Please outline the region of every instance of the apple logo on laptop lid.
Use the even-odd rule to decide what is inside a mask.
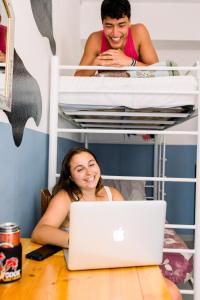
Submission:
[[[119,228],[113,231],[113,240],[117,242],[120,242],[124,241],[125,236],[125,232],[122,227],[119,227]]]

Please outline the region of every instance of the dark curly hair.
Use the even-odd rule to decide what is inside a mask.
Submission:
[[[99,163],[94,153],[87,149],[82,147],[78,147],[80,148],[74,148],[69,151],[66,155],[63,160],[59,179],[55,186],[54,187],[52,193],[53,196],[61,190],[63,190],[67,191],[72,201],[76,201],[79,200],[79,196],[82,194],[80,189],[71,179],[70,162],[74,155],[79,154],[83,152],[86,152],[92,155],[99,167],[100,167]],[[103,187],[102,182],[102,178],[100,177],[96,187],[96,193]]]
[[[102,21],[107,17],[113,18],[114,19],[118,19],[122,18],[126,16],[130,19],[131,13],[131,8],[130,4],[128,0],[103,0],[102,4],[101,5],[101,17]]]

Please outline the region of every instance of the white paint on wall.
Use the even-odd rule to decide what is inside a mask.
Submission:
[[[0,122],[8,123],[8,120],[7,115],[2,111],[4,110],[0,110]]]
[[[82,53],[82,49],[80,37],[80,0],[67,1],[59,0],[53,0],[53,25],[54,35],[56,42],[56,46],[57,50],[56,53],[60,60],[61,64],[75,65],[79,64],[80,57]]]
[[[37,82],[40,88],[41,95],[42,99],[42,118],[40,122],[39,127],[37,127],[33,119],[29,119],[26,124],[26,128],[28,128],[47,133],[48,131],[48,121],[49,81],[49,75],[50,59],[52,55],[48,39],[46,37],[42,37],[35,22],[32,11],[31,7],[30,0],[13,0],[12,4],[15,16],[15,28],[14,45],[17,53],[20,57],[24,63],[25,67],[30,74]],[[7,118],[0,113],[0,121],[4,121],[7,122]]]
[[[167,59],[172,60],[174,60],[179,66],[183,65],[188,66],[192,66],[195,62],[200,61],[200,41],[190,41],[186,42],[180,41],[154,41],[154,45],[158,53],[160,61],[163,61]]]

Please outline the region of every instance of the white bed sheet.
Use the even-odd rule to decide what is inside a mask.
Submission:
[[[193,76],[173,76],[165,77],[143,78],[129,78],[95,77],[83,77],[61,76],[59,82],[59,103],[67,105],[97,105],[113,107],[124,106],[134,109],[147,108],[147,107],[158,108],[164,108],[188,105],[195,105],[197,97],[194,95],[188,95],[178,94],[174,95],[168,94],[141,94],[140,91],[157,91],[157,92],[161,91],[191,92],[197,91],[197,79]],[[115,94],[114,91],[122,91],[121,93]],[[133,94],[128,93],[131,91],[137,91]],[[107,93],[104,91],[113,91],[112,93]]]

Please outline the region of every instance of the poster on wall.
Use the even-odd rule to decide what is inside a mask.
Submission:
[[[2,0],[0,2],[0,108],[7,111],[11,111],[12,97],[12,85],[13,63],[13,52],[14,46],[13,47],[14,26],[14,16],[12,8],[9,2],[10,1]]]

